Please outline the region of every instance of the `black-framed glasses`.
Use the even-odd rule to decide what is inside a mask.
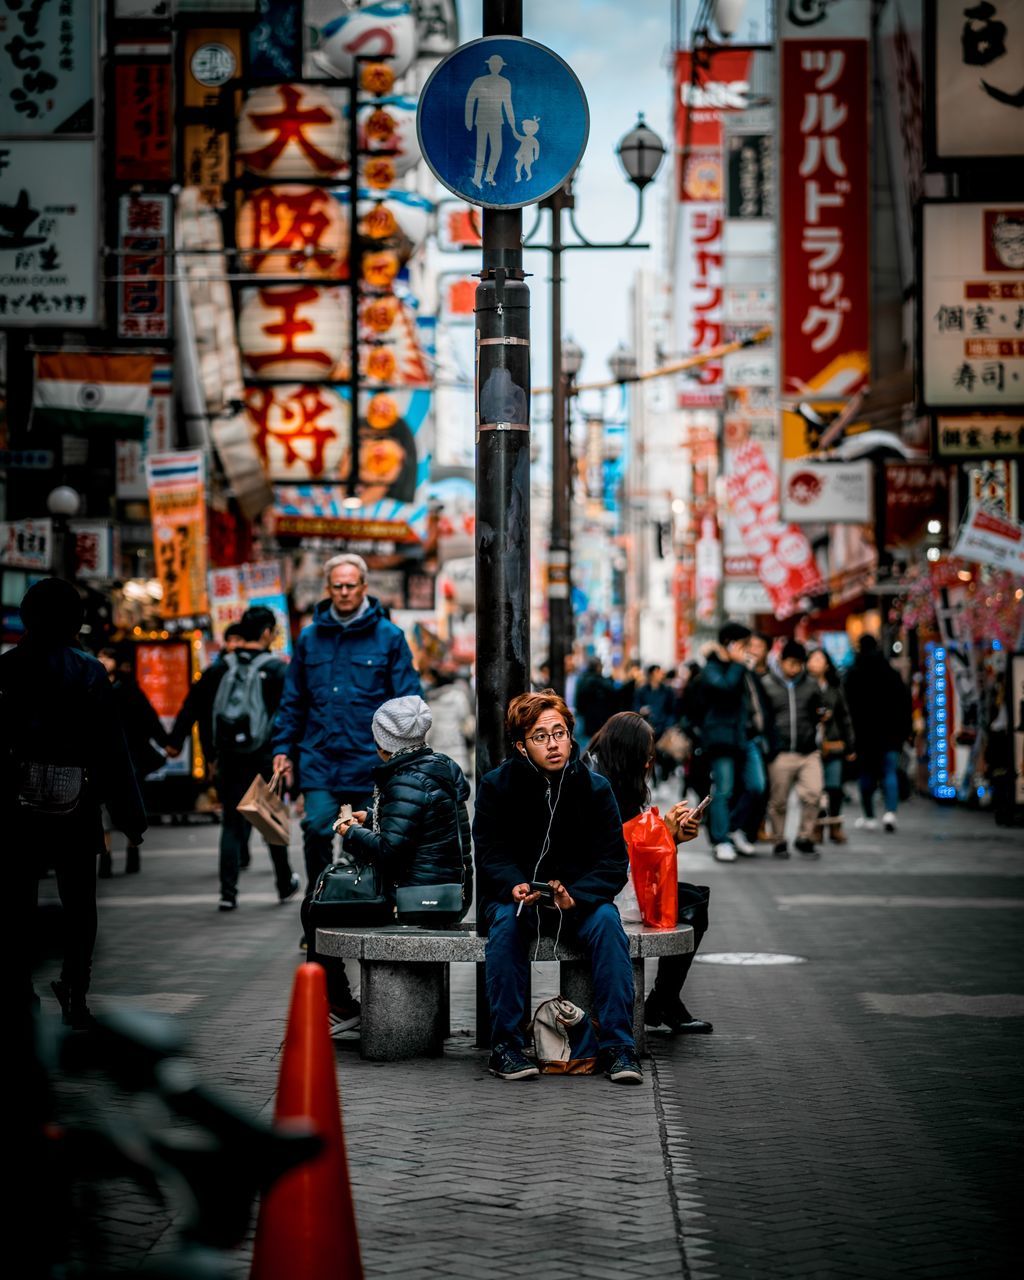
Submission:
[[[328,584],[330,590],[340,592],[355,591],[366,585],[360,581],[354,584],[344,583],[339,584],[331,583]]]
[[[543,746],[547,744],[549,739],[557,743],[561,743],[567,739],[569,735],[567,730],[563,728],[559,728],[552,731],[549,735],[548,731],[541,730],[526,739],[532,742],[539,746]]]

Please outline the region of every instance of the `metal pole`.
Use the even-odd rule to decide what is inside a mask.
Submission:
[[[509,699],[529,688],[530,658],[530,379],[529,290],[524,281],[521,211],[484,210],[482,278],[476,292],[476,500],[477,721],[476,778],[500,764],[507,754],[503,720]],[[483,0],[483,35],[522,35],[522,0]]]
[[[566,656],[571,649],[570,547],[569,542],[570,505],[569,452],[566,418],[567,385],[562,366],[562,209],[572,207],[571,186],[568,182],[543,203],[551,209],[551,292],[552,470],[551,519],[548,561],[549,661],[551,686],[560,693],[564,693]]]

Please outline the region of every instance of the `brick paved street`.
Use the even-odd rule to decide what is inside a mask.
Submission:
[[[456,973],[452,1040],[444,1060],[396,1065],[362,1063],[354,1039],[336,1042],[348,1149],[367,1276],[607,1277],[1008,1276],[1018,1274],[1019,1249],[1009,1234],[1021,1191],[1024,839],[978,815],[917,801],[904,811],[899,835],[853,832],[850,844],[813,863],[759,858],[725,866],[712,862],[702,839],[683,852],[684,878],[712,884],[712,924],[701,953],[786,953],[804,962],[786,965],[697,963],[686,988],[690,1008],[715,1022],[714,1036],[657,1041],[643,1088],[615,1088],[602,1078],[544,1079],[531,1085],[504,1085],[485,1075],[485,1056],[471,1047],[469,969]],[[267,855],[257,848],[237,914],[216,913],[216,827],[161,828],[145,840],[142,875],[103,882],[94,1005],[115,999],[180,1015],[205,1078],[256,1110],[271,1109],[291,975],[299,957],[298,904],[277,905]],[[119,1183],[90,1193],[90,1228],[125,1273],[174,1244],[174,1221],[134,1187]],[[124,1098],[62,1081],[59,1092],[66,1116],[122,1113]],[[46,958],[36,977],[46,1005],[56,963]],[[232,1274],[247,1275],[250,1255],[242,1249]],[[534,987],[539,996],[555,975],[551,967]]]

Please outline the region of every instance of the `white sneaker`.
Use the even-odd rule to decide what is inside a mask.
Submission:
[[[750,842],[742,831],[736,831],[731,833],[729,838],[736,851],[743,856],[756,856],[756,850],[754,845]]]
[[[895,832],[897,827],[896,817],[895,813],[889,811],[883,814],[883,823],[884,829],[888,832]]]
[[[855,821],[854,826],[858,829],[874,831],[878,829],[878,824],[877,819],[860,816]]]
[[[737,853],[732,843],[725,841],[715,845],[713,852],[714,857],[717,861],[724,862],[734,862],[737,858]]]

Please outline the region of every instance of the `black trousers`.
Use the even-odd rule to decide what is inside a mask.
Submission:
[[[225,756],[218,762],[217,789],[222,806],[219,868],[221,896],[233,900],[237,897],[240,865],[248,860],[249,841],[253,830],[249,822],[237,811],[237,807],[258,771],[268,780],[273,772],[270,759]],[[278,894],[283,894],[290,888],[292,872],[286,845],[272,845],[267,844],[273,866]]]
[[[694,946],[691,952],[683,955],[665,956],[659,959],[654,989],[658,997],[666,999],[678,998],[703,937],[709,925],[708,908],[710,893],[709,887],[678,882],[679,924],[690,924],[694,930]]]
[[[334,1007],[344,1007],[354,998],[344,966],[344,961],[335,957],[320,957],[315,949],[316,931],[315,926],[311,918],[311,898],[308,894],[301,904],[300,915],[304,935],[307,941],[306,962],[319,964],[325,971],[327,982],[327,991],[329,1004]]]

